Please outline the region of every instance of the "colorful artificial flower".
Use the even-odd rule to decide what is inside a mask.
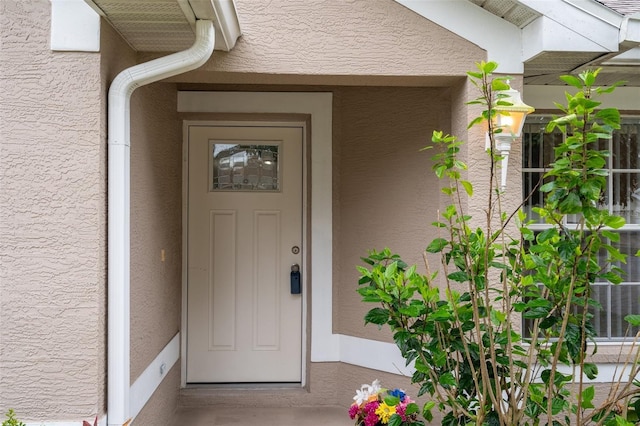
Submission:
[[[383,401],[378,407],[375,412],[375,413],[383,424],[388,424],[391,416],[396,413],[396,406],[388,405]]]
[[[363,384],[354,397],[354,402],[349,409],[349,415],[351,419],[355,421],[355,426],[380,426],[387,425],[395,417],[394,423],[398,424],[398,417],[400,421],[399,426],[408,426],[425,425],[422,421],[417,421],[418,406],[406,394],[404,390],[398,388],[391,390],[383,389],[377,379],[371,385],[367,384]],[[411,408],[408,415],[406,409]]]

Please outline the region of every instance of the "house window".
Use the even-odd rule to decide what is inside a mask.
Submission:
[[[608,186],[600,202],[600,207],[626,219],[626,225],[617,231],[621,234],[619,242],[615,243],[621,252],[627,255],[627,263],[616,265],[625,271],[622,284],[612,285],[606,281],[595,283],[593,297],[599,301],[603,310],[592,311],[594,325],[600,339],[607,340],[619,340],[627,335],[636,335],[638,328],[628,330],[624,316],[640,312],[640,258],[634,256],[640,247],[640,117],[623,117],[620,130],[615,131],[611,140],[602,139],[598,141],[599,149],[606,150],[610,153],[607,163],[609,174],[607,181]],[[533,207],[543,206],[543,194],[537,190],[537,186],[554,156],[553,148],[562,142],[563,136],[559,131],[545,134],[545,127],[552,117],[546,116],[533,116],[527,118],[523,131],[523,154],[522,163],[524,208],[529,218],[537,222],[532,227],[540,232],[549,226],[533,211]],[[578,222],[578,216],[567,216],[565,226],[570,227]]]

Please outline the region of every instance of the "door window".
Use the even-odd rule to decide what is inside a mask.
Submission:
[[[279,144],[267,144],[246,145],[215,141],[209,141],[211,154],[210,161],[210,191],[280,191],[279,166]]]

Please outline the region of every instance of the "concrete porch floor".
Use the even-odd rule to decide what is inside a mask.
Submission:
[[[347,410],[343,407],[327,406],[304,407],[260,408],[243,407],[239,408],[229,408],[218,406],[214,407],[179,407],[173,416],[170,426],[269,426],[353,426],[353,421],[349,418]]]

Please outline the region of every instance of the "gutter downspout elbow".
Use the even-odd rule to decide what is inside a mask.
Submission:
[[[130,421],[130,310],[130,98],[136,88],[179,74],[198,68],[208,60],[213,53],[215,41],[215,31],[212,21],[199,19],[196,23],[196,41],[189,49],[128,68],[119,73],[110,86],[108,97],[108,357],[107,421],[109,426],[120,426]]]

